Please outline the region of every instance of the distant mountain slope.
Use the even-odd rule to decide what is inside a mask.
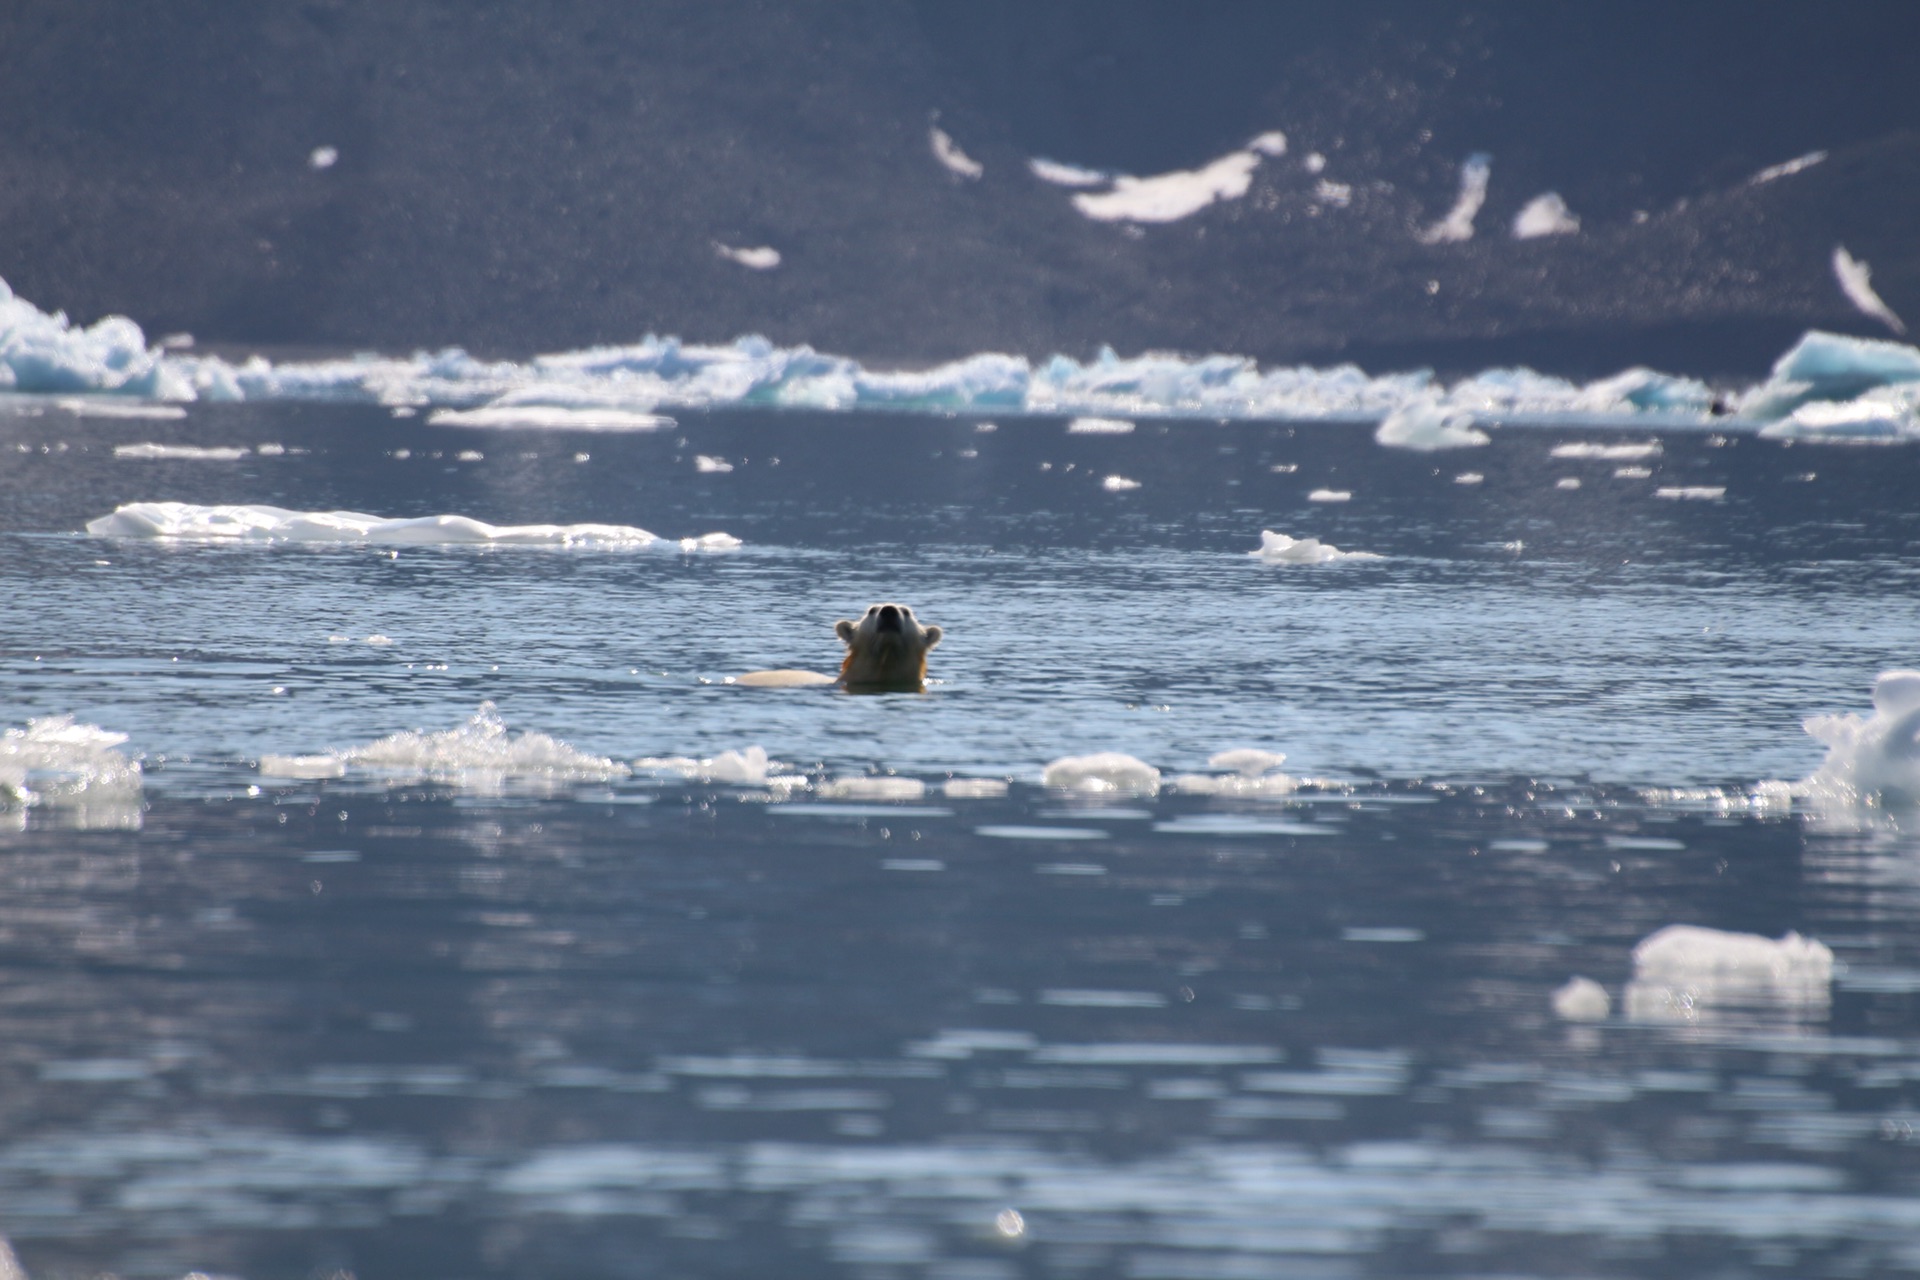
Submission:
[[[1844,5],[1780,12],[1758,27],[1749,6],[1723,2],[1666,8],[1368,3],[1298,12],[1294,6],[1101,4],[556,0],[539,6],[358,0],[132,3],[19,0],[0,11],[0,273],[21,295],[87,319],[112,311],[209,339],[401,348],[452,343],[508,353],[631,340],[652,329],[710,341],[752,331],[877,360],[916,361],[982,350],[1226,349],[1264,358],[1462,365],[1525,359],[1580,373],[1641,359],[1713,372],[1756,369],[1809,325],[1882,333],[1836,287],[1829,256],[1844,241],[1894,310],[1920,318],[1920,117],[1899,50],[1920,47],[1920,6]],[[1241,154],[1213,177],[1246,189],[1169,223],[1094,219],[1027,168],[1030,157],[1148,177]],[[1494,157],[1471,239],[1424,243],[1457,198],[1462,163],[1482,149]],[[1548,189],[1562,194],[1579,232],[1515,241],[1512,219]],[[1749,175],[1819,147],[1828,159],[1756,186]],[[1266,131],[1286,133],[1286,153],[1238,151]],[[966,161],[935,156],[936,124]]]

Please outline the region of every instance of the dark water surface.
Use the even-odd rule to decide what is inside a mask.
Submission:
[[[1914,662],[1918,463],[1911,449],[1810,448],[1678,432],[1508,426],[1489,448],[1425,456],[1378,449],[1362,425],[1145,423],[1127,437],[1067,436],[1061,423],[712,414],[652,436],[476,435],[344,408],[194,409],[193,423],[80,421],[52,407],[0,421],[0,722],[61,713],[128,735],[147,772],[137,805],[0,809],[0,1224],[31,1276],[895,1276],[899,1277],[1872,1276],[1920,1272],[1920,854],[1909,817],[1872,810],[1836,821],[1748,800],[1750,783],[1807,775],[1821,758],[1800,717],[1864,706],[1875,673]],[[674,538],[723,528],[746,542],[737,553],[168,545],[77,536],[120,502],[166,500],[524,521],[631,523]],[[763,746],[815,786],[713,785],[667,778],[272,778],[255,762],[459,724],[488,698],[508,723],[617,760]],[[832,619],[896,598],[947,629],[927,697],[751,692],[709,682],[758,665],[830,666]],[[1821,939],[1836,957],[1832,983],[1663,1000],[1634,979],[1634,944],[1670,923]],[[1287,752],[1289,772],[1326,780],[1277,797],[1074,795],[1036,785],[1055,756],[1120,749],[1176,773],[1243,745]],[[1311,567],[1248,558],[1263,527],[1385,557]],[[184,439],[289,450],[230,462],[114,459],[114,444]],[[877,768],[929,783],[903,804],[825,796],[820,783]],[[1550,995],[1578,973],[1606,986],[1614,1012],[1593,1023],[1556,1018]],[[1660,441],[1638,462],[1550,456],[1556,444]],[[947,774],[1013,779],[1005,797],[949,798]],[[1722,499],[1658,499],[1660,487],[1726,487]]]

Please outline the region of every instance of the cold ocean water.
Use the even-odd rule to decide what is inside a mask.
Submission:
[[[637,430],[476,429],[374,404],[108,401],[17,395],[0,407],[0,1009],[0,1225],[31,1276],[1144,1277],[1892,1275],[1920,1270],[1920,874],[1912,683],[1880,674],[1920,663],[1920,452],[1776,438],[1705,418],[1478,414],[1486,444],[1437,452],[1382,447],[1367,421],[1000,414],[687,407]],[[945,629],[924,696],[740,689],[727,678],[757,667],[834,668],[833,620],[896,599]],[[1471,431],[1415,415],[1402,431],[1431,445]]]

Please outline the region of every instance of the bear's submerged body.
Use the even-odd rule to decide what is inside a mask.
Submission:
[[[909,607],[891,602],[871,605],[859,619],[843,619],[835,624],[835,633],[848,648],[838,678],[804,670],[780,669],[750,672],[734,679],[738,686],[757,688],[788,688],[834,685],[851,692],[919,692],[924,691],[927,653],[944,638],[941,627],[921,625]]]

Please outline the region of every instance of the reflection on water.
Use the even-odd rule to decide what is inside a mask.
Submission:
[[[941,806],[837,803],[647,778],[584,784],[577,798],[500,798],[329,780],[266,781],[206,768],[183,795],[158,768],[140,832],[31,826],[0,844],[0,1060],[10,1104],[0,1142],[0,1217],[33,1274],[296,1274],[322,1263],[367,1274],[841,1274],[858,1267],[911,1276],[1529,1274],[1572,1256],[1639,1275],[1690,1275],[1706,1255],[1725,1273],[1878,1274],[1914,1265],[1920,1210],[1910,1184],[1919,1071],[1920,847],[1896,825],[1835,834],[1782,815],[1658,802],[1604,787],[1363,785],[1263,799],[1187,795],[1084,801],[1034,788]],[[1635,1013],[1636,944],[1671,923],[1824,939],[1835,952],[1831,982],[1673,1022]],[[1592,976],[1626,1007],[1595,1023],[1556,1018],[1553,994],[1575,973]],[[1058,873],[1073,859],[1075,821],[1100,823],[1099,875]],[[1027,828],[1027,839],[979,840],[980,827]]]

